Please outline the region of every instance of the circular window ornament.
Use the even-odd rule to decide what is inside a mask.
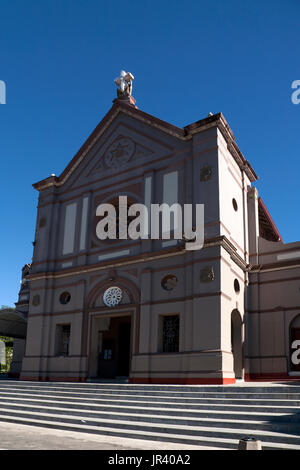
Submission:
[[[236,212],[238,211],[238,205],[236,199],[233,198],[232,201],[233,207]]]
[[[64,305],[70,302],[71,298],[71,294],[68,292],[63,292],[60,296],[60,303]]]
[[[166,276],[162,279],[161,284],[162,288],[168,291],[169,291],[173,290],[176,286],[178,282],[178,280],[176,276],[171,274]]]
[[[104,304],[109,307],[113,307],[118,305],[121,302],[123,294],[122,289],[118,287],[114,286],[109,288],[104,292],[103,298]]]
[[[236,278],[234,281],[234,289],[236,293],[239,293],[240,291],[240,284],[238,280]]]
[[[135,143],[130,139],[126,137],[121,137],[112,143],[105,155],[105,162],[108,168],[116,168],[128,162],[131,158],[134,152],[135,148]]]

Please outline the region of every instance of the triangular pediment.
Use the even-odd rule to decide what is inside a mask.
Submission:
[[[72,160],[59,177],[52,176],[34,185],[36,189],[41,190],[53,186],[73,187],[78,184],[85,184],[84,179],[89,178],[99,178],[99,175],[108,176],[126,168],[130,169],[139,164],[143,165],[153,158],[159,159],[171,154],[176,146],[176,142],[181,141],[182,146],[185,140],[185,134],[183,130],[128,105],[115,104],[92,133]]]
[[[84,186],[84,178],[98,178],[100,173],[105,177],[114,172],[114,174],[136,164],[145,165],[151,159],[157,160],[170,156],[175,152],[182,151],[185,143],[193,138],[194,134],[213,127],[219,127],[227,140],[234,149],[234,155],[239,166],[246,171],[250,181],[255,181],[257,177],[249,162],[245,159],[234,142],[233,134],[224,117],[221,113],[207,117],[182,129],[169,123],[144,112],[129,104],[125,104],[116,99],[112,107],[88,138],[67,166],[60,176],[53,175],[32,185],[38,192],[53,187],[66,187],[71,190],[81,179]]]
[[[172,138],[162,140],[158,132],[147,125],[143,128],[135,122],[134,118],[123,115],[119,115],[111,124],[107,130],[93,147],[80,168],[77,179],[75,173],[72,179],[72,185],[77,180],[78,184],[84,184],[88,181],[92,182],[104,178],[108,178],[117,174],[126,172],[142,166],[148,166],[155,160],[160,160],[167,156],[172,154],[174,150],[174,144],[172,147]]]
[[[175,140],[173,136],[165,135],[160,131],[146,123],[141,123],[136,119],[134,115],[128,115],[125,113],[120,113],[114,117],[104,131],[95,140],[93,144],[74,170],[70,176],[65,182],[64,187],[70,189],[76,186],[83,186],[104,179],[115,177],[118,173],[122,173],[133,170],[138,167],[149,166],[154,161],[158,161],[172,155],[176,146]]]

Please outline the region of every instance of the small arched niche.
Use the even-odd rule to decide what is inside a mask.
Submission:
[[[238,379],[243,379],[243,324],[241,315],[239,311],[236,309],[231,312],[231,345],[233,357],[235,378]]]

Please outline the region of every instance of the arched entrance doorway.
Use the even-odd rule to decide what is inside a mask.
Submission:
[[[130,368],[131,344],[131,332],[132,316],[126,312],[118,313],[106,317],[101,314],[93,316],[93,324],[92,328],[97,331],[97,338],[94,339],[94,348],[96,345],[96,360],[94,374],[94,378],[105,379],[125,378],[129,376]]]
[[[243,379],[243,324],[241,316],[238,310],[233,310],[231,314],[231,347],[233,356],[235,379]]]
[[[132,355],[136,353],[138,348],[139,306],[139,292],[136,286],[132,282],[125,278],[116,276],[115,271],[111,271],[107,279],[97,284],[90,293],[87,299],[87,309],[85,318],[87,326],[87,348],[89,360],[88,371],[88,375],[90,379],[111,379],[128,378],[130,375]]]
[[[300,354],[297,353],[297,350],[299,350],[300,344],[300,314],[298,314],[291,323],[290,328],[290,371],[291,373],[295,373],[300,376],[300,364],[299,360],[300,358]]]

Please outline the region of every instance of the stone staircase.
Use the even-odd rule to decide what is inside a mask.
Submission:
[[[221,449],[237,449],[239,439],[246,436],[252,436],[262,441],[263,449],[300,449],[300,385],[284,384],[273,385],[269,384],[240,384],[232,386],[133,385],[122,383],[88,383],[84,384],[51,382],[23,382],[8,380],[0,380],[0,421],[89,433],[177,443],[180,450],[180,444],[200,446],[208,446]]]

